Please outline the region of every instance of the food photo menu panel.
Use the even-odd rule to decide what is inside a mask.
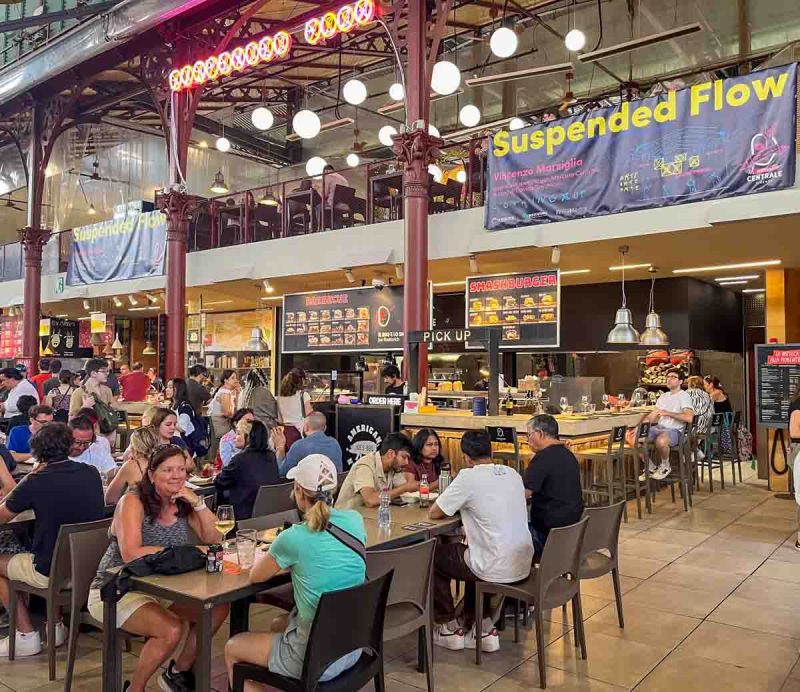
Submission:
[[[387,286],[379,290],[372,288],[359,288],[284,295],[282,330],[283,353],[336,352],[390,351],[402,350],[403,332],[402,328],[403,296],[402,287]]]
[[[501,349],[558,347],[560,332],[560,279],[558,270],[466,277],[466,324],[470,327],[502,327]]]

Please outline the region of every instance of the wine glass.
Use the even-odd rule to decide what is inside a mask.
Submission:
[[[581,400],[581,411],[585,413],[588,409],[589,403],[589,396],[587,395],[582,395]]]
[[[562,396],[560,399],[559,407],[562,412],[566,412],[567,408],[568,408],[569,404],[568,398],[566,396]]]
[[[221,505],[217,508],[216,513],[215,528],[221,535],[221,540],[224,545],[226,535],[235,527],[235,519],[233,505]]]
[[[626,397],[624,393],[619,393],[617,399],[617,403],[620,410],[626,407]]]
[[[655,392],[651,390],[648,394],[648,401],[651,406],[655,406],[657,401],[657,396]]]
[[[605,410],[608,410],[609,407],[610,397],[606,392],[602,396],[602,402]]]

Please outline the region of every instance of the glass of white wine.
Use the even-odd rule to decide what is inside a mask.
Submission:
[[[215,529],[221,534],[221,540],[224,546],[226,535],[232,531],[235,525],[235,519],[233,505],[220,505],[216,511]]]
[[[609,407],[610,397],[606,392],[602,396],[602,402],[605,409],[608,410]]]

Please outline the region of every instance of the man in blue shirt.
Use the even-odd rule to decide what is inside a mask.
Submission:
[[[331,460],[340,474],[343,470],[342,452],[338,442],[332,437],[327,436],[325,432],[326,426],[326,417],[322,412],[314,411],[304,419],[304,437],[293,444],[284,458],[279,461],[279,472],[282,477],[286,477],[289,470],[295,467],[304,458],[313,454],[322,454]],[[281,456],[282,450],[278,450],[278,456]]]
[[[53,421],[53,410],[48,406],[38,405],[30,408],[28,413],[30,424],[25,426],[17,426],[11,429],[9,433],[7,444],[8,449],[16,462],[26,462],[30,460],[31,456],[30,440],[33,434],[39,431],[44,425]]]

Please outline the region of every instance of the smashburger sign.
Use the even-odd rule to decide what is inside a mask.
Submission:
[[[542,288],[554,288],[558,286],[558,274],[553,272],[535,274],[498,276],[483,278],[477,278],[469,280],[469,293],[475,293],[501,291],[513,291]]]

